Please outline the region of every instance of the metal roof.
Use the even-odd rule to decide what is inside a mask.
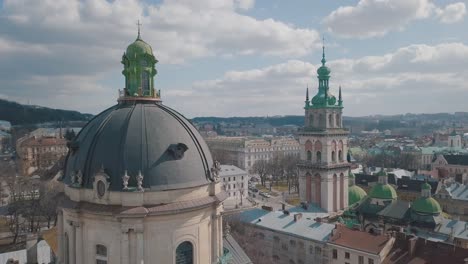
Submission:
[[[243,175],[247,175],[247,172],[233,165],[221,165],[220,167],[221,169],[219,173],[220,178],[221,177],[234,176]]]
[[[328,214],[320,210],[300,210],[302,209],[297,207],[289,210],[289,216],[281,211],[268,211],[261,209],[254,209],[240,213],[240,219],[242,222],[249,223],[256,226],[276,231],[310,240],[321,241],[327,241],[332,231],[336,227],[333,224],[317,222],[313,220],[318,217],[326,217]],[[298,221],[294,221],[294,213],[302,213],[302,217]]]
[[[64,180],[65,184],[72,184],[72,175],[77,175],[78,171],[82,173],[82,187],[93,188],[93,178],[100,171],[107,173],[110,184],[110,190],[119,191],[124,187],[122,178],[126,170],[130,177],[128,187],[137,187],[136,177],[140,171],[143,176],[143,187],[154,191],[193,187],[208,184],[211,176],[210,169],[214,164],[209,150],[204,140],[195,128],[187,119],[177,112],[159,103],[139,101],[125,103],[121,103],[106,110],[91,120],[80,132],[71,144],[66,164]],[[179,144],[185,145],[186,148],[178,148]]]
[[[229,263],[232,264],[253,264],[253,263],[240,246],[237,242],[231,235],[227,235],[223,240],[223,246],[227,249],[229,250],[230,256]]]
[[[452,199],[468,201],[468,186],[457,182],[453,182],[450,186],[446,187],[446,189],[450,195],[451,195]]]

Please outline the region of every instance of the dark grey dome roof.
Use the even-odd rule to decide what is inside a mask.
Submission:
[[[93,188],[94,175],[103,168],[105,173],[109,176],[110,190],[119,191],[123,188],[122,176],[127,172],[130,177],[128,187],[137,187],[136,177],[140,170],[144,177],[143,182],[143,187],[153,190],[167,190],[199,186],[209,183],[211,176],[210,172],[213,162],[209,149],[204,140],[193,125],[179,113],[159,103],[139,101],[131,101],[129,102],[122,102],[100,113],[85,126],[70,145],[70,150],[67,158],[63,180],[66,184],[76,186],[77,182],[73,175],[82,174],[82,187]]]

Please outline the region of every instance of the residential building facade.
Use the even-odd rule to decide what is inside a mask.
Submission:
[[[46,169],[54,165],[58,160],[66,155],[68,151],[67,140],[60,137],[39,137],[27,135],[25,137],[18,139],[16,148],[18,164],[20,173],[24,175],[31,175],[35,170]]]
[[[221,165],[219,174],[220,178],[220,182],[223,184],[224,189],[228,196],[228,199],[235,199],[240,201],[248,196],[248,186],[249,176],[247,172],[233,165]]]
[[[255,162],[259,160],[270,160],[276,155],[294,155],[299,156],[299,143],[296,139],[288,137],[260,138],[238,137],[217,137],[213,138],[207,138],[206,141],[216,159],[223,164],[234,165],[248,172]]]

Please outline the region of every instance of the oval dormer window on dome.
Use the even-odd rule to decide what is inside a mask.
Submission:
[[[100,199],[101,198],[104,196],[106,190],[106,186],[104,182],[101,180],[100,179],[97,183],[97,193]]]

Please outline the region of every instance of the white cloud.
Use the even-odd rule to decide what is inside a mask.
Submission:
[[[444,23],[453,23],[461,20],[466,12],[464,3],[457,3],[448,5],[441,9],[429,0],[360,0],[356,6],[348,6],[340,7],[332,12],[326,17],[322,21],[329,31],[339,36],[346,37],[355,37],[364,38],[384,36],[391,31],[397,31],[402,30],[411,22],[415,20],[428,18],[434,16],[438,18]]]
[[[142,22],[142,38],[152,45],[155,55],[160,62],[166,64],[183,64],[192,60],[207,57],[254,56],[299,57],[309,54],[320,45],[318,33],[314,30],[300,28],[270,18],[261,20],[242,13],[254,7],[254,0],[167,0],[157,4],[151,1],[129,0],[40,0],[4,0],[0,8],[0,78],[2,82],[2,93],[16,100],[44,97],[41,102],[47,105],[53,103],[56,108],[62,101],[54,100],[58,95],[50,96],[48,101],[46,92],[54,92],[47,88],[46,81],[64,96],[79,90],[85,97],[87,88],[98,89],[104,88],[99,83],[106,83],[110,72],[119,73],[121,66],[119,62],[126,46],[136,38],[136,21],[139,17]],[[89,105],[68,104],[64,107],[88,111]],[[44,88],[41,94],[36,93]]]
[[[443,23],[449,24],[454,23],[461,21],[464,17],[466,13],[466,8],[465,3],[463,3],[459,2],[459,3],[450,4],[445,7],[445,8],[436,10],[436,14],[439,19]]]
[[[422,45],[413,45],[401,48],[393,52],[379,56],[368,56],[357,59],[343,59],[333,60],[326,64],[332,69],[331,90],[337,96],[338,85],[342,85],[345,104],[345,115],[368,115],[374,113],[392,114],[410,112],[435,112],[468,111],[467,107],[462,95],[468,93],[468,70],[463,65],[468,65],[468,46],[461,43],[447,43],[434,46]],[[189,89],[170,89],[169,95],[177,95],[177,101],[171,102],[184,112],[191,113],[191,116],[210,115],[214,112],[224,116],[257,114],[262,115],[302,114],[302,110],[306,85],[308,85],[313,97],[317,89],[316,68],[320,66],[297,60],[291,60],[284,63],[243,71],[229,71],[218,79],[195,82]],[[212,102],[212,107],[199,109],[200,102]]]

